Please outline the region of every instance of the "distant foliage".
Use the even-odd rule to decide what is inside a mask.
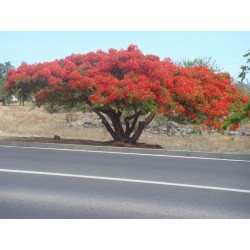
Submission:
[[[245,83],[240,81],[238,81],[234,79],[233,80],[233,84],[237,89],[239,91],[250,98],[250,84]]]
[[[2,101],[4,106],[5,105],[10,101],[10,95],[6,95],[8,94],[5,92],[4,86],[7,80],[7,73],[9,69],[13,69],[14,67],[12,66],[10,60],[9,62],[1,63],[0,64],[0,101]]]
[[[241,78],[241,81],[245,80],[246,76],[250,71],[250,65],[243,65],[245,66],[241,66],[241,72],[238,77]],[[243,55],[243,57],[245,57],[247,59],[246,64],[250,64],[250,54],[250,50],[248,50],[249,52]]]
[[[4,85],[6,81],[5,79],[1,78],[0,79],[0,100],[2,101],[4,98],[4,94],[5,90],[4,89]]]
[[[190,67],[183,67],[175,64],[169,59],[160,60],[159,56],[143,54],[135,45],[131,45],[126,49],[117,50],[112,48],[107,52],[100,50],[83,54],[72,55],[62,59],[50,62],[28,65],[24,64],[16,69],[8,70],[8,81],[5,87],[8,92],[21,92],[27,96],[35,95],[35,102],[37,106],[46,106],[51,110],[59,108],[72,109],[76,107],[96,113],[101,119],[107,130],[116,141],[130,142],[135,143],[146,126],[150,123],[157,113],[165,114],[169,118],[181,119],[200,124],[210,128],[221,129],[232,125],[228,118],[232,115],[239,114],[249,115],[245,109],[248,97],[238,91],[231,83],[231,79],[229,73],[216,73],[208,67],[197,65]],[[239,120],[232,119],[232,123],[238,124]]]
[[[0,63],[0,78],[2,79],[6,79],[7,77],[7,73],[9,69],[13,69],[14,67],[12,66],[10,61],[4,63]]]
[[[222,68],[217,64],[215,60],[212,59],[212,57],[199,57],[192,60],[188,59],[184,59],[175,62],[176,64],[182,67],[188,68],[189,67],[199,66],[203,66],[207,67],[213,71],[214,72],[221,72],[222,70]]]

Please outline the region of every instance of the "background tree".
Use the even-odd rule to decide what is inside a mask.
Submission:
[[[248,65],[243,65],[245,66],[241,66],[241,70],[242,70],[238,77],[241,78],[241,81],[245,80],[246,76],[250,71],[250,66]],[[250,64],[250,54],[250,50],[248,50],[249,52],[243,55],[243,57],[247,58],[246,64]]]
[[[6,105],[6,100],[4,86],[5,82],[6,82],[4,78],[0,78],[0,103],[1,101],[3,105]]]
[[[179,61],[176,61],[175,64],[180,66],[183,67],[187,68],[195,66],[203,66],[207,67],[213,71],[214,72],[221,72],[222,70],[221,66],[219,66],[215,60],[210,57],[199,57],[192,60],[188,59],[183,59]]]
[[[60,108],[69,109],[78,108],[85,111],[95,112],[101,119],[107,130],[114,140],[134,143],[138,140],[144,128],[150,123],[157,113],[161,113],[167,116],[202,124],[210,128],[221,129],[231,125],[226,118],[232,114],[246,112],[244,108],[249,98],[238,92],[231,82],[229,73],[216,73],[204,66],[195,66],[186,68],[176,65],[169,59],[160,60],[159,56],[151,55],[144,55],[135,45],[131,45],[125,50],[109,49],[109,52],[98,51],[85,54],[74,55],[51,62],[28,65],[24,64],[15,70],[8,70],[8,81],[5,86],[8,92],[21,90],[28,96],[35,93],[35,103],[38,107],[43,106],[49,106],[51,110]]]
[[[236,87],[238,91],[242,92],[244,95],[248,96],[249,100],[250,98],[250,85],[247,83],[240,81],[235,78],[232,78],[232,84]]]
[[[8,97],[6,93],[4,87],[5,82],[6,84],[7,78],[7,71],[10,69],[14,68],[11,64],[10,60],[9,62],[1,63],[0,64],[0,99],[3,103],[3,105],[7,105],[6,104]]]

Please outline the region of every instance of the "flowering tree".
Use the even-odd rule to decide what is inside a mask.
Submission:
[[[143,130],[152,120],[156,113],[164,113],[167,117],[184,118],[192,122],[199,122],[210,128],[221,129],[223,124],[229,124],[226,118],[232,114],[244,111],[244,106],[248,98],[239,93],[231,83],[229,73],[215,73],[205,66],[196,66],[188,68],[184,68],[176,65],[169,59],[160,60],[159,56],[151,55],[144,55],[135,45],[131,45],[125,50],[109,49],[108,53],[100,50],[84,54],[72,55],[60,60],[30,65],[22,65],[16,69],[11,69],[8,73],[8,81],[5,87],[7,91],[12,92],[22,91],[28,96],[35,93],[35,104],[39,107],[45,105],[68,108],[80,107],[84,110],[95,112],[101,119],[106,128],[114,140],[134,143],[138,140]]]

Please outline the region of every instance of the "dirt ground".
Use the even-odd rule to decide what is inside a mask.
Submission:
[[[91,145],[107,145],[118,146],[141,147],[162,148],[176,150],[189,150],[198,151],[221,152],[244,153],[250,154],[250,136],[231,136],[218,134],[206,135],[172,136],[155,134],[148,132],[144,132],[136,145],[130,145],[122,143],[113,142],[111,137],[103,126],[92,128],[94,127],[85,128],[81,126],[85,114],[79,112],[75,113],[62,113],[50,114],[41,108],[32,109],[31,105],[20,106],[17,104],[13,104],[9,106],[0,106],[0,140],[11,140],[34,141],[60,143],[67,143]],[[61,140],[55,140],[53,139],[55,135],[60,136]]]

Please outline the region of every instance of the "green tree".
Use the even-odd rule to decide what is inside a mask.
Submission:
[[[1,78],[0,79],[0,101],[4,103],[2,104],[5,105],[5,100],[4,89],[5,79]]]
[[[176,61],[175,64],[179,65],[179,66],[187,68],[195,66],[203,66],[207,67],[213,71],[214,72],[221,72],[222,70],[222,68],[217,64],[215,60],[212,59],[212,57],[199,57],[192,60],[188,59],[183,59],[179,61]]]
[[[241,72],[238,77],[239,79],[240,77],[242,82],[246,77],[247,73],[249,73],[250,71],[250,67],[249,65],[245,65],[240,67],[241,68]],[[247,58],[246,64],[250,64],[250,53],[250,49],[248,50],[249,52],[243,55],[243,57]]]
[[[8,62],[2,63],[0,63],[0,101],[2,101],[4,106],[5,104],[6,106],[7,99],[7,95],[5,91],[4,86],[7,80],[7,73],[9,69],[14,68],[11,64],[11,63],[9,60]]]

